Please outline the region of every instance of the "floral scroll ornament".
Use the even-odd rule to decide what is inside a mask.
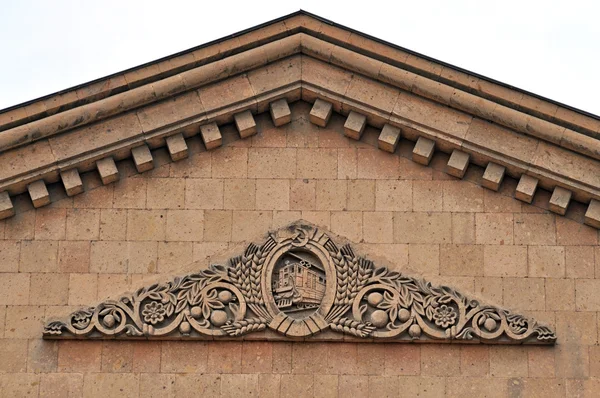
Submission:
[[[557,337],[549,327],[539,324],[534,320],[501,308],[482,304],[447,286],[438,286],[383,267],[376,267],[373,262],[357,255],[349,244],[338,247],[328,236],[310,225],[296,224],[269,236],[262,245],[250,244],[242,255],[231,258],[225,265],[212,265],[206,269],[166,282],[142,288],[117,300],[108,300],[95,307],[82,309],[73,313],[66,321],[51,321],[44,328],[44,338],[135,338],[210,339],[222,337],[238,337],[267,330],[288,335],[296,324],[305,327],[294,330],[295,335],[309,337],[328,330],[361,338],[384,339],[389,341],[468,340],[489,342],[553,344]],[[317,262],[322,262],[326,275],[321,282],[325,285],[324,298],[315,315],[305,316],[282,313],[275,304],[271,288],[273,267],[281,256],[302,256],[304,252]],[[294,299],[301,293],[297,280],[290,279]]]

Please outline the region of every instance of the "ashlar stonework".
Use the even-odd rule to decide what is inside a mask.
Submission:
[[[44,329],[44,338],[128,338],[210,339],[222,337],[240,337],[265,331],[275,331],[283,338],[310,338],[328,330],[374,341],[381,340],[395,342],[436,340],[447,342],[455,340],[495,342],[553,344],[557,335],[550,329],[534,320],[498,307],[483,304],[447,286],[434,286],[428,282],[377,266],[371,261],[356,254],[349,243],[339,246],[326,234],[313,225],[298,222],[269,235],[261,245],[250,243],[243,254],[232,258],[225,264],[214,264],[203,270],[166,282],[144,287],[131,294],[74,312],[66,321],[50,321]],[[263,333],[253,339],[276,340],[272,334]],[[325,336],[329,340],[343,341],[343,337]]]

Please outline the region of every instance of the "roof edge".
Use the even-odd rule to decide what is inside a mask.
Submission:
[[[356,45],[358,40],[353,35],[371,42],[372,51],[374,43],[406,54],[403,65],[397,65],[411,71],[459,88],[486,99],[491,99],[502,104],[532,115],[543,118],[595,138],[600,138],[600,116],[561,103],[435,59],[355,30],[303,10],[300,10],[256,26],[192,48],[119,72],[29,101],[0,110],[0,131],[8,129],[114,95],[130,90],[138,86],[141,80],[144,85],[248,49],[299,31],[333,42],[358,52],[367,53],[370,57],[391,60],[384,55],[375,53],[367,48]],[[212,47],[220,47],[218,52],[202,59],[198,59],[195,53]],[[306,21],[296,21],[296,25],[287,23],[298,17],[306,17],[325,26],[317,26]],[[224,51],[223,43],[238,40],[238,46]],[[243,36],[258,38],[256,42],[239,40]],[[255,33],[272,28],[262,38]],[[272,29],[277,24],[284,24],[284,30]],[[133,75],[144,75],[144,79],[136,80]]]

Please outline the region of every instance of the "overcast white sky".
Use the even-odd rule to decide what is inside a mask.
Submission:
[[[592,0],[535,1],[531,0],[475,1],[460,0],[444,1],[324,1],[246,1],[240,2],[199,0],[195,1],[107,0],[98,1],[52,0],[0,0],[0,109],[48,94],[178,52],[302,9],[379,38],[449,63],[595,114],[600,115],[600,21],[600,2]]]

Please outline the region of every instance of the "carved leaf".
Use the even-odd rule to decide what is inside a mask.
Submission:
[[[421,316],[425,315],[425,311],[423,307],[420,302],[416,301],[413,301],[412,306],[418,314],[423,315]]]

